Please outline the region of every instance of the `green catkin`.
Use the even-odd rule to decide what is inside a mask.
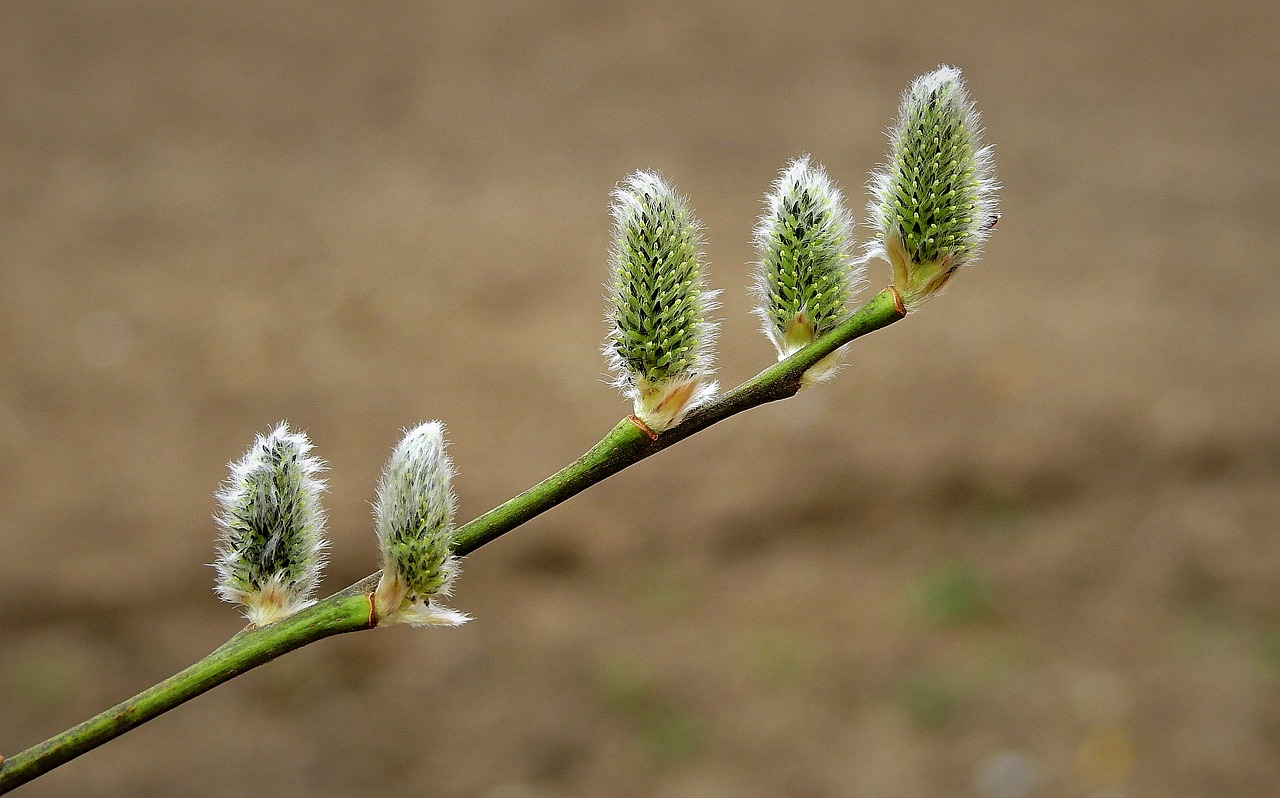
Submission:
[[[715,384],[703,382],[713,371],[711,346],[716,327],[705,316],[715,307],[714,294],[703,289],[703,264],[699,226],[685,202],[658,174],[640,171],[630,176],[614,191],[611,210],[615,220],[609,314],[610,335],[605,350],[615,377],[614,384],[633,400],[635,414],[655,432],[661,432],[715,392]]]
[[[889,162],[871,179],[874,200],[868,208],[876,228],[876,238],[867,253],[890,261],[894,271],[894,285],[908,309],[941,289],[959,268],[977,259],[996,213],[996,191],[990,147],[983,147],[979,116],[968,96],[960,71],[952,67],[944,66],[915,80],[903,96],[897,123],[891,132],[892,149]]]
[[[453,523],[456,501],[449,485],[454,471],[445,450],[443,424],[429,421],[408,431],[390,456],[379,481],[375,509],[375,525],[384,570],[374,596],[375,612],[382,624],[402,622],[417,625],[459,625],[467,620],[467,616],[436,604],[436,598],[448,596],[459,570],[458,560],[453,554]]]
[[[759,304],[755,311],[762,320],[762,329],[774,345],[781,360],[837,326],[848,315],[847,306],[862,279],[863,269],[850,256],[854,223],[839,190],[834,186],[820,166],[813,166],[805,156],[790,163],[779,175],[765,201],[765,210],[754,233],[758,256],[756,287]],[[805,376],[809,379],[823,379],[833,374],[839,359],[838,353]]]

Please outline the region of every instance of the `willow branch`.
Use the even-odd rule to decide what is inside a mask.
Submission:
[[[855,339],[896,322],[906,314],[894,289],[885,289],[843,323],[808,346],[693,411],[679,424],[656,436],[634,419],[624,419],[587,453],[537,485],[456,529],[456,553],[461,556],[472,552],[602,480],[710,426],[753,407],[793,396],[801,387],[806,370]],[[247,628],[194,665],[106,711],[0,763],[0,793],[7,792],[209,690],[275,658],[326,637],[375,627],[370,598],[380,574],[375,573],[298,613],[264,628]]]

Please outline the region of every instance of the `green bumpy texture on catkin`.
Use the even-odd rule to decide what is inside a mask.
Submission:
[[[703,314],[697,232],[690,213],[670,196],[647,192],[638,197],[642,210],[623,227],[615,254],[615,302],[611,317],[616,329],[612,346],[630,374],[658,383],[691,375],[697,362],[699,350],[699,323]]]
[[[430,491],[419,492],[416,510],[410,515],[411,525],[393,528],[388,533],[384,543],[387,556],[395,563],[395,569],[408,589],[407,600],[413,602],[428,600],[448,583],[448,573],[446,567],[451,550],[452,540],[446,502],[438,496],[432,496]]]
[[[829,198],[817,195],[811,187],[794,187],[780,199],[780,217],[773,220],[770,240],[762,257],[764,284],[768,300],[766,308],[770,322],[781,332],[803,311],[815,327],[815,337],[826,333],[840,322],[849,296],[842,229],[833,216]]]
[[[318,533],[313,524],[301,520],[315,517],[311,504],[317,498],[298,488],[308,480],[298,460],[298,453],[292,446],[278,442],[264,451],[264,465],[245,477],[243,485],[246,500],[236,507],[229,508],[226,531],[228,548],[240,555],[227,561],[228,574],[235,587],[246,592],[258,592],[272,576],[281,575],[284,587],[295,590],[306,579],[314,561],[315,541]]]
[[[974,158],[973,133],[966,124],[966,117],[953,84],[945,83],[932,89],[921,102],[909,103],[910,112],[902,121],[890,174],[890,193],[885,223],[900,230],[909,255],[914,263],[935,263],[945,254],[962,263],[975,247],[973,232],[978,226],[978,171]]]

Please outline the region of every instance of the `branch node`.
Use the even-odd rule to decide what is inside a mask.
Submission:
[[[649,426],[636,415],[632,414],[627,416],[627,420],[643,432],[648,437],[650,441],[657,441],[658,435]]]
[[[897,289],[891,285],[887,289],[891,294],[894,301],[895,308],[900,317],[905,317],[907,314],[907,310],[902,298]]]

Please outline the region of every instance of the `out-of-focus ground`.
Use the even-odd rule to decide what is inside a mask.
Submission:
[[[469,558],[454,604],[476,618],[460,630],[387,629],[321,642],[239,679],[24,788],[34,796],[979,796],[1275,796],[1280,777],[1280,294],[1279,159],[1280,5],[1273,3],[724,3],[4,3],[0,43],[0,753],[13,754],[191,663],[240,628],[236,612],[212,597],[213,490],[254,435],[282,418],[308,431],[331,464],[329,593],[375,568],[369,506],[378,469],[404,426],[435,417],[448,422],[463,520],[516,493],[586,449],[627,410],[600,378],[608,191],[633,168],[658,168],[688,194],[705,224],[712,284],[724,288],[720,378],[733,385],[772,360],[750,312],[750,233],[764,190],[788,158],[811,152],[861,207],[902,88],[941,62],[963,67],[995,147],[1004,216],[983,260],[916,316],[859,342],[836,382],[723,424],[599,486]]]

